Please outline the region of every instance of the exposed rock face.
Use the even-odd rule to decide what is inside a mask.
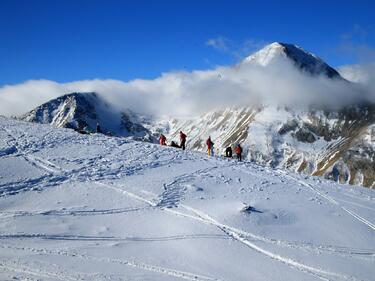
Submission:
[[[194,120],[176,120],[172,121],[169,127],[169,132],[168,139],[173,140],[178,140],[179,131],[182,130],[188,134],[188,143],[190,148],[192,149],[204,151],[206,147],[205,142],[209,135],[214,141],[214,147],[218,149],[223,149],[237,143],[242,143],[248,138],[248,129],[251,122],[252,122],[257,110],[256,108],[243,108],[241,109],[229,109],[208,113]]]
[[[237,108],[208,113],[196,119],[172,122],[169,138],[176,138],[179,131],[183,130],[188,136],[188,147],[202,151],[206,151],[205,141],[210,135],[215,145],[216,153],[223,156],[226,146],[234,147],[237,143],[243,143],[245,158],[261,164],[279,168],[284,168],[312,175],[327,177],[340,182],[374,187],[375,175],[375,118],[375,106],[367,105],[359,105],[345,108],[336,112],[311,109],[305,111],[271,106],[260,108]]]
[[[306,129],[307,128],[302,127],[295,133],[293,135],[297,140],[301,142],[312,143],[316,141],[316,139],[313,133]]]
[[[47,102],[20,117],[21,120],[48,124],[58,127],[72,128],[78,131],[95,132],[99,123],[101,133],[118,136],[123,136],[146,141],[155,141],[154,135],[142,124],[147,122],[136,114],[128,110],[125,112],[119,112],[105,102],[95,93],[71,93]]]

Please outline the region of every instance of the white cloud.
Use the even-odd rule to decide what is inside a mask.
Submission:
[[[370,63],[345,66],[339,68],[339,71],[342,76],[348,80],[356,83],[362,93],[366,96],[366,100],[375,103],[375,62]]]
[[[237,106],[249,106],[261,103],[271,103],[284,104],[290,106],[303,106],[313,104],[336,106],[351,104],[360,100],[369,99],[375,102],[375,94],[371,87],[369,82],[350,84],[345,81],[333,80],[323,77],[313,77],[301,72],[288,60],[283,58],[266,67],[255,64],[242,64],[232,67],[219,67],[214,70],[186,72],[171,72],[163,74],[158,78],[153,80],[135,80],[127,82],[116,80],[86,80],[67,83],[58,83],[46,80],[33,80],[17,85],[0,87],[0,114],[8,115],[18,115],[24,113],[49,100],[63,94],[72,92],[91,91],[97,92],[111,103],[121,108],[129,108],[137,112],[157,115],[182,116],[193,116],[213,109]],[[362,70],[374,81],[375,67]]]
[[[60,84],[52,81],[46,80],[30,80],[32,81],[27,81],[21,84],[13,85],[7,85],[0,88],[0,114],[8,116],[13,115],[18,115],[24,113],[28,110],[30,110],[44,102],[50,99],[61,95],[65,93],[64,87]]]
[[[227,38],[219,36],[220,37],[214,38],[207,40],[206,45],[212,47],[217,50],[224,52],[225,52],[229,51],[230,47],[229,46],[230,42]]]

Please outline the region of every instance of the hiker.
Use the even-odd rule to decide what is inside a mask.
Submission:
[[[207,150],[209,156],[213,156],[213,147],[214,143],[212,141],[210,135],[209,138],[206,140]]]
[[[166,139],[165,135],[161,134],[159,140],[160,145],[166,146],[164,145],[166,145],[167,137]]]
[[[332,176],[334,181],[338,182],[340,177],[340,173],[338,168],[335,164],[335,166],[333,166],[332,172]]]
[[[96,133],[101,133],[101,129],[99,123],[97,123],[96,128]]]
[[[180,146],[184,151],[186,147],[186,136],[187,138],[186,134],[184,134],[181,130],[180,133]]]
[[[237,156],[237,160],[240,161],[242,161],[242,146],[241,148],[240,144],[238,144],[235,149],[235,152]]]
[[[225,156],[229,158],[232,158],[232,152],[233,154],[232,149],[230,146],[226,148],[225,152]]]
[[[171,147],[180,148],[180,146],[174,141],[172,141],[170,145]]]

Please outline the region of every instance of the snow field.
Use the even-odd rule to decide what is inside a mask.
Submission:
[[[70,130],[53,128],[43,125],[32,124],[1,118],[0,123],[0,230],[0,280],[247,280],[372,280],[374,274],[375,248],[374,222],[375,198],[373,190],[343,185],[259,166],[252,163],[239,163],[233,160],[210,158],[203,154],[100,135],[80,135]]]

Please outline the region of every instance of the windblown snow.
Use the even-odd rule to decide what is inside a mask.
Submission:
[[[239,163],[233,159],[211,158],[199,152],[187,151],[98,134],[82,135],[72,130],[0,118],[0,280],[237,280],[373,280],[375,272],[375,190],[350,186],[264,167],[249,162]]]

